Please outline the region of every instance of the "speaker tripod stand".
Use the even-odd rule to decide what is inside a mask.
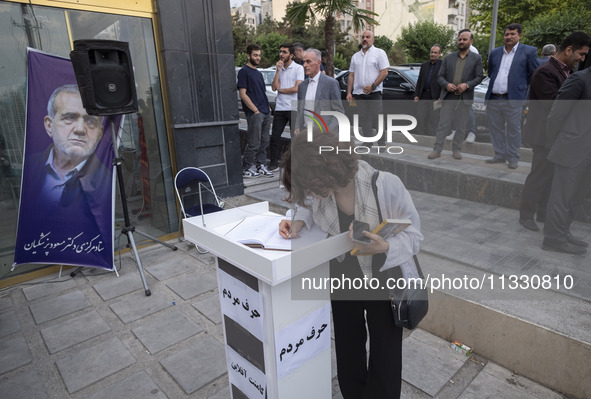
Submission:
[[[126,247],[132,249],[133,253],[145,291],[145,296],[150,296],[151,292],[147,284],[141,261],[134,238],[133,234],[136,233],[144,237],[152,240],[175,251],[178,249],[177,247],[139,230],[132,224],[130,220],[124,184],[122,168],[122,159],[119,154],[117,142],[117,136],[115,132],[114,125],[113,116],[109,115],[110,124],[114,154],[114,158],[113,163],[116,169],[117,175],[117,179],[120,195],[124,218],[125,225],[121,230],[121,234],[126,236],[128,240]],[[69,276],[73,277],[76,275],[81,267],[77,267]]]

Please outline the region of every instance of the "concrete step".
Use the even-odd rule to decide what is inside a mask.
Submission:
[[[421,265],[433,291],[430,296],[430,312],[419,327],[447,341],[457,340],[473,347],[476,354],[516,373],[552,389],[577,398],[591,398],[591,380],[587,377],[591,372],[591,271],[591,255],[579,256],[542,251],[541,246],[542,234],[525,230],[517,222],[519,212],[504,207],[415,191],[410,191],[421,218],[421,230],[425,237],[419,257]],[[253,199],[268,201],[280,209],[286,209],[290,205],[283,201],[284,192],[275,189],[256,192],[250,195]],[[572,233],[587,240],[591,237],[591,225],[575,222]],[[526,287],[525,281],[531,282],[532,286]]]

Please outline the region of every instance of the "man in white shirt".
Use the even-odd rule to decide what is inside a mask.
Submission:
[[[488,61],[488,73],[490,80],[485,99],[487,103],[487,111],[489,122],[489,132],[495,153],[494,157],[485,161],[487,163],[503,163],[508,162],[509,169],[516,169],[518,165],[519,151],[521,144],[521,122],[522,110],[531,77],[539,65],[536,48],[519,43],[522,33],[522,26],[516,22],[506,27],[504,33],[504,45],[496,48],[491,52]]]
[[[279,60],[276,65],[277,69],[271,86],[273,91],[277,91],[276,104],[273,120],[272,131],[270,141],[270,161],[268,169],[272,172],[279,169],[279,163],[281,156],[281,136],[286,125],[290,123],[290,131],[293,138],[294,128],[292,124],[291,114],[293,102],[297,101],[297,94],[298,86],[304,79],[304,68],[300,65],[294,62],[294,46],[291,44],[281,44],[279,52]]]
[[[362,36],[361,50],[353,55],[350,67],[347,88],[347,99],[351,104],[354,99],[357,104],[357,111],[363,131],[365,137],[373,137],[373,128],[378,129],[379,124],[379,115],[383,113],[382,96],[383,87],[382,83],[388,74],[389,60],[384,50],[374,47],[374,34],[367,29]],[[380,145],[385,145],[385,135],[384,134],[378,143]]]

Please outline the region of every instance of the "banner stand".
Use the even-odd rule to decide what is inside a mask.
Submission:
[[[128,209],[123,177],[122,166],[122,159],[118,150],[118,142],[114,127],[113,115],[109,115],[109,119],[111,127],[112,141],[114,156],[113,164],[116,168],[117,174],[117,179],[125,222],[125,226],[121,229],[121,233],[127,237],[128,241],[126,248],[131,248],[135,260],[142,280],[146,296],[150,296],[151,292],[147,284],[141,261],[133,235],[134,232],[154,241],[175,251],[179,249],[175,246],[167,243],[137,229],[131,223]],[[74,277],[81,270],[83,266],[79,266],[70,273],[70,277]],[[118,274],[114,266],[114,271]]]

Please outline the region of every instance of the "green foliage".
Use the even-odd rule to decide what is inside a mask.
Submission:
[[[481,34],[474,34],[473,46],[478,50],[480,55],[481,55],[484,69],[486,70],[487,66],[488,57],[489,51],[488,46],[489,48],[489,36]]]
[[[582,31],[591,35],[591,10],[578,6],[562,9],[548,14],[535,16],[528,25],[525,33],[527,36],[527,43],[540,49],[546,44],[552,43],[558,46],[566,36],[575,31]]]
[[[453,29],[441,24],[436,23],[429,21],[420,21],[402,28],[399,38],[396,44],[400,47],[404,49],[404,52],[408,58],[408,62],[423,62],[429,58],[430,50],[433,44],[440,44],[444,53],[452,46],[455,36]]]
[[[245,52],[239,52],[235,57],[235,66],[243,66],[249,61]]]
[[[283,32],[279,32],[279,27],[277,22],[275,22],[269,14],[267,14],[261,23],[257,26],[256,31],[256,35],[258,36],[274,32],[282,33]]]
[[[511,23],[517,22],[521,24],[525,27],[531,19],[538,15],[542,15],[550,13],[563,7],[567,4],[576,0],[522,0],[518,1],[510,0],[499,0],[496,37],[502,37],[504,28]],[[493,1],[489,0],[470,0],[470,9],[473,11],[469,19],[469,26],[474,32],[489,35],[491,29]]]
[[[246,52],[246,47],[250,44],[254,42],[254,33],[252,29],[246,24],[246,20],[243,16],[242,18],[238,12],[237,14],[232,16],[232,25],[233,29],[232,31],[233,35],[234,55],[237,60],[238,54],[242,52]]]
[[[394,45],[394,42],[386,36],[382,35],[379,35],[374,37],[374,46],[383,50],[388,54]]]
[[[279,49],[280,45],[288,41],[288,37],[279,33],[271,32],[258,36],[255,42],[261,46],[261,60],[260,67],[268,67],[276,64],[279,59]]]
[[[350,58],[347,58],[338,52],[337,52],[334,57],[334,67],[339,69],[346,70],[349,68],[349,62]]]
[[[405,55],[404,52],[403,48],[396,44],[392,46],[392,48],[388,54],[390,65],[397,65],[404,64],[408,63]]]

